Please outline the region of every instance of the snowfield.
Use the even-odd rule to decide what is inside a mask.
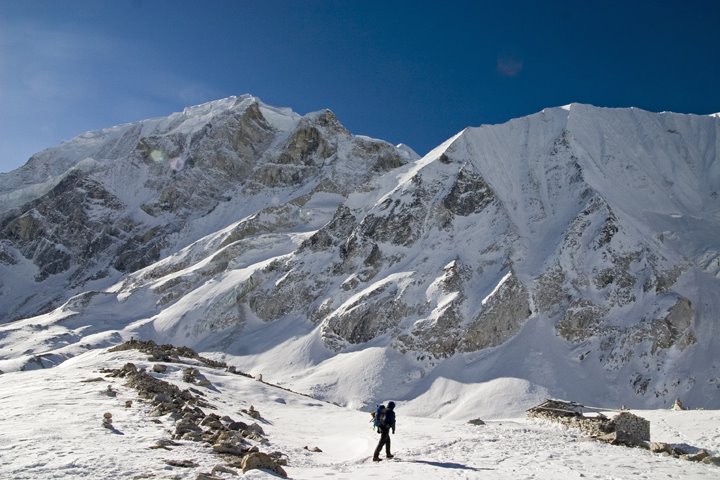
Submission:
[[[368,413],[326,403],[249,378],[221,370],[197,366],[212,385],[197,388],[217,410],[204,409],[249,422],[241,410],[253,405],[262,415],[260,422],[270,444],[258,444],[262,452],[282,451],[286,456],[288,477],[299,479],[433,478],[554,479],[594,478],[599,479],[718,479],[720,467],[653,453],[642,449],[608,445],[584,437],[583,433],[525,417],[484,419],[487,425],[475,426],[462,421],[407,415],[418,406],[397,404],[397,433],[391,437],[395,459],[374,463],[370,458],[379,436],[372,430]],[[168,417],[152,417],[149,404],[138,400],[136,391],[124,386],[124,379],[105,377],[101,368],[120,368],[128,361],[152,371],[153,363],[137,351],[109,352],[100,348],[75,357],[54,368],[2,374],[0,380],[0,479],[123,478],[193,479],[225,462],[203,442],[182,441],[170,450],[148,448],[161,439],[169,439],[173,421]],[[720,452],[720,410],[655,411],[633,411],[651,421],[651,440],[703,448],[716,457]],[[186,365],[169,362],[166,374],[152,374],[185,388],[181,372]],[[486,406],[500,413],[508,400],[499,388],[486,399]],[[443,390],[456,390],[454,406],[461,405],[467,386],[458,382],[445,382]],[[250,470],[242,478],[261,479],[278,478],[266,471]],[[191,460],[198,466],[193,468],[172,467],[166,460]],[[114,432],[101,426],[103,413],[112,413]],[[109,384],[119,393],[113,398],[104,393]],[[216,473],[216,478],[236,478],[228,473]],[[515,402],[533,401],[533,397],[515,398]],[[126,400],[133,400],[132,407],[126,408]],[[318,447],[321,453],[304,449]],[[442,405],[448,412],[454,405]]]

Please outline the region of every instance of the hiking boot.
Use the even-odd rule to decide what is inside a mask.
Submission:
[[[379,461],[383,460],[378,457],[373,457],[373,461],[376,462],[381,462]]]
[[[386,457],[387,458],[389,459],[394,458],[394,455],[391,454],[387,454]]]

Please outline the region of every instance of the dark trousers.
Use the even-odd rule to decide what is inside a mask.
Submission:
[[[386,426],[380,426],[380,439],[374,453],[374,458],[378,458],[383,446],[385,446],[386,455],[391,455],[390,427]]]

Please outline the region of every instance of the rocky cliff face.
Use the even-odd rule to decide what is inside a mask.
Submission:
[[[0,194],[10,207],[0,214],[0,256],[5,278],[13,277],[44,290],[40,300],[34,291],[0,293],[3,318],[7,320],[41,313],[67,299],[70,292],[82,291],[83,285],[104,278],[113,280],[149,265],[209,233],[208,223],[222,226],[267,207],[279,207],[317,191],[339,195],[336,201],[382,172],[406,163],[409,154],[382,141],[352,137],[329,110],[301,117],[290,111],[265,106],[253,97],[245,96],[193,107],[164,119],[146,121],[83,135],[56,149],[51,149],[32,158],[25,167],[0,179]],[[63,164],[68,170],[57,172],[55,163]]]
[[[86,301],[78,297],[51,315],[68,316],[79,329],[100,312],[110,312],[128,333],[246,358],[246,367],[284,375],[299,369],[294,385],[336,401],[358,400],[333,397],[334,385],[353,368],[346,358],[365,358],[378,348],[386,353],[371,368],[393,370],[360,388],[359,401],[371,401],[382,394],[411,399],[440,377],[478,383],[502,376],[523,378],[560,396],[596,404],[598,394],[612,403],[661,406],[678,396],[716,407],[720,382],[718,324],[720,192],[719,121],[715,118],[571,105],[494,126],[466,129],[420,159],[386,143],[350,135],[328,110],[303,117],[243,97],[226,104],[196,107],[175,118],[125,128],[111,148],[106,139],[100,144],[124,159],[66,172],[50,191],[4,214],[2,226],[4,272],[33,271],[34,282],[55,282],[57,299],[71,286],[90,282],[106,293]],[[48,305],[4,289],[4,307],[14,316]],[[57,347],[59,357],[78,353],[72,342]],[[19,322],[7,329],[17,336],[29,326]],[[22,357],[13,356],[12,365],[22,365]]]

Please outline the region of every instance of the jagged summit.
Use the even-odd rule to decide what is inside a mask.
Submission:
[[[465,129],[419,159],[404,147],[350,134],[329,110],[301,116],[240,96],[128,129],[108,142],[96,140],[95,151],[44,192],[34,191],[31,201],[20,201],[28,184],[3,192],[18,205],[0,223],[0,271],[3,282],[0,304],[11,319],[49,310],[48,314],[0,327],[0,338],[23,339],[23,348],[3,353],[0,369],[7,371],[59,362],[82,351],[84,345],[103,345],[128,336],[172,342],[229,356],[245,369],[289,380],[293,388],[356,407],[387,396],[408,400],[442,389],[449,381],[467,384],[470,397],[497,378],[514,379],[517,391],[547,391],[556,397],[614,404],[660,406],[680,397],[708,407],[717,405],[720,296],[720,177],[719,118],[572,104],[494,125]],[[38,324],[47,333],[41,346],[33,336]],[[377,382],[355,382],[370,370]]]

